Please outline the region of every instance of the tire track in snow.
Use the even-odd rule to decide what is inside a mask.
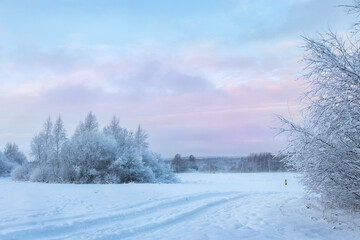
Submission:
[[[80,221],[84,219],[89,219],[89,217],[104,217],[100,212],[96,213],[87,213],[76,215],[65,217],[67,216],[61,217],[50,218],[39,220],[37,219],[41,217],[47,216],[47,213],[38,213],[30,215],[24,216],[19,217],[11,219],[7,219],[7,224],[0,223],[0,235],[3,230],[11,228],[19,228],[29,226],[33,226],[37,225],[43,226],[49,223],[54,223],[55,225],[58,223],[62,223],[65,221]],[[145,206],[151,207],[155,207],[162,204],[165,200],[177,201],[188,197],[166,198],[159,201],[155,204],[153,202],[145,201],[118,208],[106,209],[113,214],[117,212],[129,211],[131,209],[137,208]],[[38,220],[26,221],[20,221],[25,218],[35,218]],[[73,205],[73,200],[69,203],[68,198],[65,205]],[[64,205],[56,208],[60,208],[65,209]],[[203,195],[203,194],[199,195],[195,195],[195,197],[199,197]],[[191,198],[195,198],[192,195]],[[11,223],[12,221],[17,223]],[[74,201],[77,199],[73,199]],[[210,193],[213,194],[215,193]]]
[[[194,217],[202,214],[213,208],[218,207],[226,203],[237,200],[246,196],[250,196],[247,194],[241,194],[236,196],[228,198],[229,197],[224,197],[219,200],[213,201],[209,203],[204,204],[201,206],[196,208],[189,211],[186,211],[161,221],[144,225],[130,229],[124,230],[114,234],[107,234],[102,236],[96,239],[103,240],[111,240],[122,239],[153,231],[188,220]]]
[[[222,199],[209,204],[211,205],[220,201],[228,201],[226,197],[230,195],[236,194],[239,192],[229,192],[221,193],[215,192],[217,193],[206,193],[197,195],[183,196],[174,200],[168,201],[166,200],[151,206],[139,209],[136,208],[137,206],[146,205],[147,202],[135,204],[130,209],[135,208],[136,211],[128,211],[130,207],[122,208],[107,216],[101,216],[93,218],[84,217],[79,219],[82,215],[67,218],[45,219],[42,221],[32,221],[24,223],[4,226],[0,229],[0,239],[27,239],[31,238],[42,239],[62,239],[70,237],[74,235],[80,235],[90,229],[108,225],[113,225],[115,221],[118,224],[122,222],[152,214],[172,208],[184,206],[215,197],[222,197]],[[49,223],[49,222],[54,224],[45,226],[33,225],[35,224],[39,224],[39,222]],[[22,227],[28,228],[29,229],[17,230],[13,230],[9,227],[17,228]],[[64,224],[64,220],[72,221],[72,223],[67,225]],[[1,234],[1,230],[6,231],[6,233]],[[204,207],[200,207],[201,210]]]

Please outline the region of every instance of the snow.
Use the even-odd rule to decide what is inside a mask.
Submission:
[[[7,178],[0,178],[0,239],[270,239],[274,240],[279,239],[360,239],[360,219],[357,213],[343,213],[332,210],[324,211],[318,208],[316,202],[310,202],[304,197],[305,193],[295,173],[204,174],[194,173],[178,174],[182,183],[170,184],[111,184],[107,185],[95,184],[82,185],[70,184],[55,184],[20,182],[14,182]],[[286,177],[289,185],[283,185]]]

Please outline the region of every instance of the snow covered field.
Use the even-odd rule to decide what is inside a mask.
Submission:
[[[182,182],[177,184],[144,184],[98,185],[53,184],[14,182],[7,178],[0,179],[0,239],[168,239],[282,239],[347,239],[360,239],[360,224],[358,215],[342,215],[329,210],[325,212],[308,203],[294,173],[219,174],[207,174],[189,173],[178,175]],[[284,178],[288,178],[288,186],[284,185]],[[324,215],[328,220],[323,220]]]

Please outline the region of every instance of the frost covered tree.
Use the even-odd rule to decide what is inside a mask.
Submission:
[[[86,132],[94,132],[98,131],[98,125],[99,127],[97,120],[96,121],[96,116],[91,112],[89,112],[84,121],[85,122],[80,122],[80,123],[75,133],[76,134],[80,134]]]
[[[105,127],[104,126],[103,132],[106,134],[114,136],[117,140],[118,139],[123,137],[124,128],[123,130],[120,126],[120,120],[115,116],[113,116],[113,118],[109,125]],[[124,139],[123,141],[125,141]]]
[[[44,156],[43,155],[45,164],[46,163],[50,163],[53,157],[54,150],[53,152],[54,144],[54,139],[52,133],[53,127],[53,123],[50,117],[48,117],[44,124],[42,134],[44,146],[44,152],[43,150]]]
[[[115,138],[115,139],[117,143],[118,157],[124,156],[126,153],[131,147],[132,143],[132,137],[133,139],[132,133],[121,127],[119,119],[118,119],[115,115],[112,120],[108,126],[104,127],[103,132],[104,134],[112,137]]]
[[[121,127],[120,126],[118,118],[114,116],[109,125],[103,129],[104,134],[115,139],[117,146],[117,156],[115,161],[110,165],[110,172],[112,172],[112,176],[116,176],[121,182],[169,182],[174,181],[174,176],[169,167],[162,162],[160,157],[148,150],[147,135],[143,129],[139,126],[135,134]]]
[[[33,138],[31,142],[31,150],[30,154],[33,158],[35,170],[33,172],[31,176],[31,180],[38,181],[52,181],[54,177],[55,173],[55,166],[53,161],[54,155],[54,141],[52,133],[53,129],[53,122],[49,116],[43,125],[42,130],[37,134]]]
[[[26,157],[19,149],[18,145],[14,143],[7,143],[4,149],[4,153],[0,152],[0,176],[8,176],[15,169],[27,164],[28,163]]]
[[[0,176],[8,176],[10,173],[13,166],[8,160],[5,155],[1,152],[0,153]]]
[[[301,122],[296,122],[280,117],[283,124],[280,131],[288,133],[288,145],[284,151],[287,163],[302,173],[304,184],[311,190],[323,195],[328,201],[344,207],[360,206],[360,80],[360,46],[358,41],[359,33],[356,29],[350,36],[342,37],[330,31],[324,34],[320,34],[318,38],[304,37],[306,53],[304,59],[306,66],[303,77],[308,87],[302,99],[304,105]],[[350,7],[350,11],[360,13],[360,1],[355,1],[355,5]]]
[[[72,138],[69,147],[71,149],[65,149],[71,156],[67,156],[72,162],[72,168],[74,168],[76,181],[80,183],[89,183],[99,181],[101,176],[106,169],[116,157],[116,144],[114,139],[107,137],[98,131],[98,123],[94,114],[90,112],[85,119],[84,122],[81,122],[76,130],[76,132]]]
[[[77,179],[81,183],[101,182],[101,177],[107,170],[107,168],[116,157],[116,144],[114,140],[105,136],[98,132],[85,132],[80,135],[75,135],[71,141],[72,151],[72,160],[74,164],[73,167],[75,167]]]
[[[198,170],[198,166],[197,166],[195,157],[192,155],[190,155],[189,158],[189,162],[188,166],[189,164],[188,168],[194,171],[197,171]]]
[[[33,160],[39,163],[39,165],[43,162],[44,162],[43,152],[44,150],[44,145],[43,136],[40,132],[40,134],[36,134],[32,139],[31,144],[31,156],[33,156]]]
[[[184,165],[184,161],[182,159],[180,154],[176,154],[173,159],[171,163],[171,167],[174,172],[181,172],[185,171],[186,167]]]
[[[52,157],[53,151],[53,138],[52,133],[53,125],[52,121],[50,117],[48,117],[43,126],[43,128],[40,132],[40,133],[34,136],[31,143],[31,154],[34,158],[34,160],[39,162],[40,167],[41,167],[50,163]]]
[[[60,164],[61,158],[60,160],[60,155],[62,148],[63,145],[66,141],[66,131],[64,127],[64,124],[60,115],[58,117],[54,125],[52,133],[53,137],[54,147],[53,152],[54,150],[53,159],[54,157],[53,161],[55,165],[55,176],[57,179],[59,174],[60,168]]]
[[[148,137],[146,133],[141,127],[140,125],[139,125],[135,134],[135,140],[136,146],[139,152],[142,153],[146,151],[147,151],[148,147],[147,139]]]
[[[17,144],[13,143],[7,143],[4,149],[4,152],[3,152],[8,161],[14,163],[18,165],[21,165],[27,161],[25,156],[21,151],[20,153],[19,148]]]

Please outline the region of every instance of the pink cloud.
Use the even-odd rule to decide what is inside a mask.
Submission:
[[[101,125],[107,124],[113,114],[119,115],[122,125],[134,129],[140,123],[149,132],[151,144],[155,150],[167,156],[171,156],[178,152],[185,154],[208,155],[238,155],[256,151],[275,151],[279,145],[273,138],[274,132],[269,128],[275,124],[273,113],[283,114],[290,110],[299,108],[296,99],[302,90],[299,82],[294,82],[299,66],[293,64],[295,58],[283,63],[280,58],[268,61],[269,55],[258,59],[254,56],[228,56],[224,54],[206,53],[206,49],[194,53],[185,51],[181,54],[146,56],[142,59],[136,58],[117,58],[104,62],[72,60],[72,57],[63,57],[64,61],[70,61],[63,67],[67,71],[61,71],[57,68],[53,69],[54,62],[42,65],[42,68],[48,68],[47,75],[24,75],[16,82],[0,84],[0,92],[4,93],[0,98],[0,112],[5,118],[0,119],[0,125],[7,128],[0,131],[0,146],[5,144],[7,136],[16,135],[18,130],[35,133],[41,126],[43,121],[49,114],[55,116],[61,114],[70,133],[74,130],[79,121],[91,110],[97,114]],[[32,138],[28,135],[23,135],[19,141],[29,143]],[[26,119],[26,124],[20,127],[23,119]],[[11,135],[1,135],[3,132]]]

